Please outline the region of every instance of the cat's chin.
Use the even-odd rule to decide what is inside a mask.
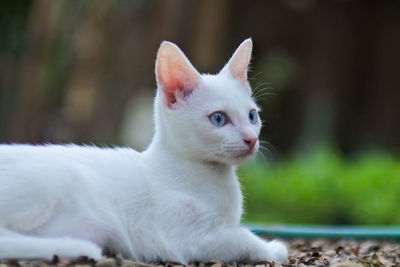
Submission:
[[[237,155],[232,155],[224,157],[222,157],[217,161],[220,163],[237,166],[240,165],[241,165],[247,161],[250,158],[256,154],[256,150],[251,150],[246,152],[235,154]]]
[[[231,165],[241,165],[245,163],[250,157],[254,156],[254,153],[249,153],[244,155],[238,156],[236,157],[231,160],[235,163]]]

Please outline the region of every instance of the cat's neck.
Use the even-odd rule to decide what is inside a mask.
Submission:
[[[152,142],[149,146],[143,153],[154,162],[158,162],[165,166],[173,167],[177,169],[184,169],[186,170],[191,169],[199,171],[206,171],[222,177],[227,176],[231,176],[236,169],[236,167],[225,163],[216,162],[204,160],[199,160],[198,158],[185,154],[181,149],[177,149],[164,140],[162,137],[156,135],[154,137]]]
[[[168,188],[183,193],[199,201],[213,212],[222,215],[218,218],[225,223],[237,225],[239,224],[242,212],[242,196],[238,179],[235,173],[236,167],[228,164],[195,160],[191,158],[185,158],[182,154],[176,153],[167,146],[165,142],[159,142],[154,139],[148,149],[143,153],[147,162],[151,162],[151,168],[156,174],[152,177],[153,181],[162,185],[164,189]]]

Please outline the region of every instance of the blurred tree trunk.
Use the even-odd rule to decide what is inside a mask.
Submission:
[[[45,102],[45,82],[46,78],[45,74],[48,46],[53,34],[54,27],[51,27],[54,22],[50,16],[50,11],[57,13],[58,4],[50,0],[38,0],[33,6],[31,15],[28,21],[28,35],[26,45],[23,56],[23,61],[20,72],[16,89],[16,98],[12,116],[9,135],[13,137],[13,141],[32,142],[37,141],[43,130],[45,116],[43,116]]]
[[[379,147],[384,147],[393,152],[400,152],[400,48],[400,18],[399,9],[391,9],[377,12],[377,32],[374,33],[375,45],[375,50],[372,56],[370,64],[373,71],[370,72],[370,80],[371,94],[366,98],[365,111],[366,116],[361,129],[371,132],[371,136],[367,136],[366,142],[375,144],[376,140],[382,140],[376,144]]]

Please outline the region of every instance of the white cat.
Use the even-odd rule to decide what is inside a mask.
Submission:
[[[162,261],[175,261],[183,263],[216,259],[228,262],[265,260],[284,261],[287,256],[287,248],[277,241],[266,242],[239,225],[242,213],[242,196],[235,168],[256,152],[259,146],[258,136],[262,124],[257,114],[258,108],[251,97],[251,89],[247,79],[247,71],[252,49],[252,41],[248,39],[241,44],[225,67],[217,75],[199,74],[177,46],[169,42],[163,42],[158,51],[155,71],[158,88],[154,106],[155,135],[148,149],[141,153],[128,148],[102,148],[91,146],[61,145],[0,145],[0,259],[52,259],[53,255],[73,259],[83,255],[96,259],[102,258],[102,250],[107,249],[134,260],[147,262]]]

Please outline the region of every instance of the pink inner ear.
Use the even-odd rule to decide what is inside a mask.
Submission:
[[[163,82],[164,86],[163,91],[166,97],[167,104],[170,109],[175,102],[176,104],[176,96],[177,92],[181,92],[184,91],[184,84],[183,80],[173,75],[173,73],[177,73],[177,71],[172,69],[173,68],[177,68],[176,65],[175,67],[171,67],[169,70],[170,74],[168,76],[170,79]]]
[[[164,75],[162,76],[160,81],[163,85],[163,91],[166,97],[167,105],[170,109],[177,101],[177,95],[184,97],[186,97],[190,95],[194,89],[198,87],[198,74],[186,66],[186,67],[179,64],[169,64],[168,68],[164,69]]]
[[[240,79],[243,83],[247,81],[247,76],[248,66],[250,59],[250,54],[242,49],[233,59],[231,63],[230,61],[229,67],[233,77]]]
[[[243,83],[247,83],[247,75],[248,67],[250,60],[252,48],[252,43],[251,39],[246,39],[237,49],[230,60],[227,65],[228,67],[230,72],[234,78],[240,79]]]
[[[247,65],[233,65],[229,67],[231,68],[230,69],[233,77],[240,79],[242,82],[246,82],[247,80]]]
[[[192,91],[197,88],[200,77],[200,75],[191,64],[189,61],[176,45],[168,42],[163,42],[158,52],[156,66],[156,72],[157,82],[160,88],[161,88],[166,99],[167,105],[170,109],[177,101],[176,97],[181,97],[183,98],[191,94]]]

